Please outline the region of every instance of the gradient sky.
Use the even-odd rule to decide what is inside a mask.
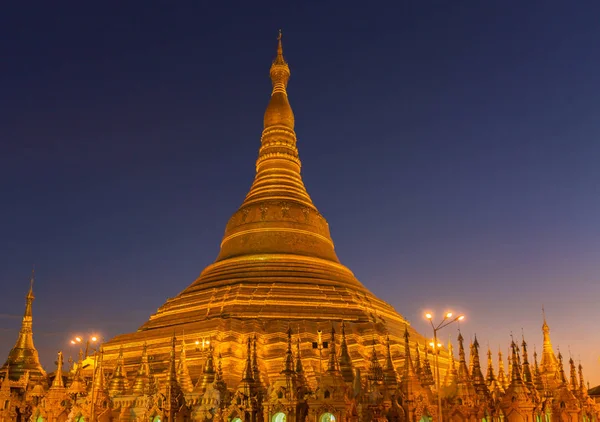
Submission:
[[[339,257],[369,289],[392,304],[424,334],[430,333],[421,315],[425,309],[463,311],[469,316],[461,328],[467,339],[476,332],[483,347],[507,350],[511,332],[520,337],[522,328],[531,348],[541,346],[541,306],[545,305],[554,345],[582,362],[591,385],[600,384],[600,282],[600,141],[599,2],[542,1],[457,1],[355,2],[243,2],[220,5],[215,2],[60,3],[35,2],[6,5],[0,18],[0,279],[1,283],[0,352],[4,357],[16,339],[31,267],[36,264],[35,340],[45,365],[52,370],[55,353],[74,333],[100,332],[107,338],[137,329],[167,298],[179,294],[217,255],[225,224],[241,203],[253,179],[264,111],[270,94],[269,67],[275,53],[277,28],[284,29],[284,51],[292,73],[288,92],[295,116],[305,183],[317,207],[328,220]],[[456,326],[442,332],[455,338]]]

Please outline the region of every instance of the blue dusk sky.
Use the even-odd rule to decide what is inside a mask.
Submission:
[[[32,264],[36,266],[34,317],[35,341],[47,369],[52,370],[56,352],[76,333],[100,332],[105,338],[137,329],[167,298],[179,294],[217,255],[225,224],[241,203],[253,179],[263,114],[270,95],[269,66],[275,54],[277,29],[284,29],[284,52],[292,72],[288,93],[294,110],[304,181],[318,209],[328,219],[339,257],[373,293],[389,302],[423,334],[431,332],[422,316],[425,310],[466,312],[467,318],[461,328],[467,339],[476,333],[482,346],[507,351],[511,332],[541,349],[542,304],[545,308],[555,348],[581,362],[591,385],[600,383],[600,165],[600,51],[599,1],[434,1],[387,2],[200,2],[11,2],[0,15],[0,283],[0,354],[6,355],[16,339]],[[442,332],[443,339],[457,334],[455,325]]]

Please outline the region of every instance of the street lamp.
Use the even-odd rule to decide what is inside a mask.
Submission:
[[[98,360],[98,352],[99,344],[91,349],[94,351],[94,363],[92,377],[91,400],[90,422],[94,422],[95,418],[95,382],[96,372]],[[85,358],[87,358],[89,349],[90,343],[94,344],[99,343],[99,338],[95,335],[89,336],[86,341]],[[69,342],[73,345],[82,344],[83,340],[81,336],[76,336]]]
[[[433,342],[429,344],[434,348],[434,361],[436,376],[436,380],[438,400],[438,415],[439,422],[442,422],[442,406],[441,395],[440,372],[438,359],[439,351],[442,345],[438,342],[437,333],[440,330],[457,321],[462,321],[465,317],[463,314],[459,315],[453,318],[453,312],[447,312],[441,322],[436,325],[433,322],[433,315],[429,312],[425,314],[425,318],[429,321],[433,330]]]

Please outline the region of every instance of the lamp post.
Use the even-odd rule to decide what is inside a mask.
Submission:
[[[98,351],[96,346],[92,349],[94,352],[94,363],[92,377],[91,400],[90,418],[90,422],[94,422],[95,418],[95,385],[96,369],[98,361]],[[90,343],[95,344],[99,342],[99,337],[93,335],[86,339],[85,358],[87,358],[89,349]],[[69,342],[73,345],[82,344],[83,340],[81,336],[76,336]]]
[[[447,312],[441,322],[436,325],[433,322],[433,315],[430,313],[426,313],[425,316],[430,323],[433,330],[433,345],[435,353],[434,356],[434,361],[436,376],[436,381],[438,401],[438,421],[442,422],[442,405],[441,394],[440,373],[438,357],[441,344],[438,343],[437,332],[456,321],[462,321],[465,317],[464,315],[460,315],[452,319],[454,313],[450,312]]]

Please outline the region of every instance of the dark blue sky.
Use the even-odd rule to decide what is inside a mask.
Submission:
[[[600,61],[598,52],[600,3],[594,2],[523,1],[469,2],[296,2],[240,2],[219,6],[218,2],[56,3],[35,2],[6,6],[0,18],[0,278],[2,285],[0,328],[1,355],[7,353],[15,339],[32,264],[36,265],[35,339],[47,366],[73,333],[97,331],[108,337],[135,329],[168,298],[180,292],[216,257],[226,222],[241,203],[253,179],[264,111],[270,94],[269,67],[275,53],[277,28],[284,29],[284,52],[292,71],[288,93],[294,110],[305,183],[317,207],[329,221],[339,257],[374,293],[390,302],[422,332],[428,332],[421,316],[424,309],[441,311],[449,307],[469,313],[462,331],[497,349],[523,328],[530,344],[541,346],[541,305],[545,305],[555,345],[580,357],[593,384],[600,382],[600,338],[597,334],[600,261],[600,142]]]

